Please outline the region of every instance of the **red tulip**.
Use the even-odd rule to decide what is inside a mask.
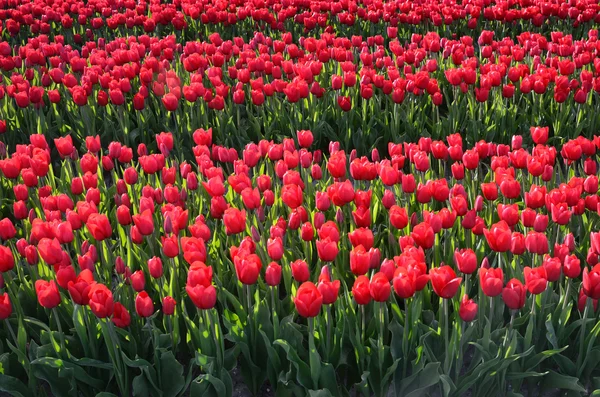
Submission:
[[[12,270],[14,267],[14,259],[13,254],[10,248],[5,246],[0,246],[0,273],[3,273]]]
[[[510,250],[511,242],[511,231],[508,225],[505,221],[501,221],[492,225],[491,229],[484,229],[484,234],[489,245],[492,250],[498,252],[505,252]]]
[[[310,271],[307,263],[303,260],[300,259],[295,261],[290,264],[292,276],[297,282],[302,283],[309,280],[310,275]]]
[[[321,273],[317,287],[323,298],[323,304],[331,304],[335,303],[338,297],[339,290],[340,286],[340,281],[338,280],[331,281],[329,276],[329,272],[327,267],[323,267]]]
[[[544,267],[531,268],[526,266],[524,269],[524,274],[527,288],[530,293],[535,295],[545,291],[547,285],[548,279],[547,281],[546,271]]]
[[[265,280],[268,286],[278,286],[281,280],[281,274],[282,270],[280,265],[275,262],[271,262],[267,267],[266,271],[265,272]]]
[[[323,297],[315,285],[312,282],[308,281],[302,284],[297,291],[296,295],[293,299],[296,309],[299,315],[306,318],[316,317],[319,313],[323,302]]]
[[[526,294],[526,289],[521,282],[517,279],[512,278],[506,285],[502,291],[502,298],[506,305],[510,309],[514,310],[518,310],[522,308],[525,304]]]
[[[595,300],[600,299],[600,264],[596,264],[590,271],[586,266],[584,269],[583,273],[582,288],[585,294],[589,297]]]
[[[141,317],[145,318],[151,316],[154,311],[154,306],[152,300],[148,295],[146,291],[142,291],[136,296],[135,301],[135,306],[137,314]]]
[[[498,296],[502,292],[503,282],[503,273],[502,269],[498,268],[480,268],[479,272],[480,284],[482,290],[486,296],[493,297]]]
[[[162,310],[164,315],[169,316],[174,314],[175,308],[177,303],[174,298],[171,297],[171,296],[167,296],[163,298],[162,303]]]
[[[237,209],[232,207],[225,210],[223,217],[223,222],[225,226],[227,235],[238,234],[244,231],[246,227],[246,215],[245,211],[241,211]]]
[[[217,298],[215,286],[211,285],[205,286],[199,284],[194,286],[188,284],[186,287],[186,291],[188,295],[194,304],[198,309],[205,310],[211,309],[215,306]]]
[[[320,239],[316,241],[316,245],[319,258],[324,262],[333,262],[337,256],[338,252],[338,245],[337,241],[334,241],[328,237],[324,239]],[[322,227],[319,231],[323,229]]]
[[[428,249],[432,247],[434,243],[435,239],[435,234],[433,229],[428,222],[422,222],[413,228],[411,235],[415,242],[418,246],[424,249]]]
[[[449,266],[445,265],[438,268],[432,268],[429,273],[433,288],[436,294],[445,299],[450,299],[456,294],[461,282],[461,278],[456,277],[454,270]]]
[[[5,320],[11,315],[12,311],[12,307],[9,295],[6,293],[0,293],[0,320]]]
[[[374,301],[379,302],[383,302],[387,301],[391,292],[391,287],[390,282],[387,278],[382,272],[377,272],[372,278],[369,286],[370,294]]]
[[[457,249],[454,254],[454,260],[455,264],[460,271],[465,274],[472,274],[477,268],[477,258],[475,252],[471,249],[461,249],[460,251]]]
[[[352,288],[352,294],[354,298],[358,305],[364,305],[368,304],[371,300],[369,280],[366,276],[362,275],[357,277]]]
[[[478,305],[471,299],[465,294],[462,299],[460,304],[459,311],[459,315],[463,322],[470,322],[474,320],[477,315],[478,309]]]
[[[130,315],[127,309],[120,303],[116,302],[113,306],[112,321],[117,327],[121,328],[125,328],[129,326],[131,321]]]

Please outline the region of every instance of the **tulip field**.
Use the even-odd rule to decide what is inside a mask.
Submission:
[[[360,0],[202,0],[152,1],[0,0],[0,393],[19,397],[210,396],[445,396],[600,396],[600,204],[598,163],[600,151],[600,3],[592,0],[466,0],[462,1]]]

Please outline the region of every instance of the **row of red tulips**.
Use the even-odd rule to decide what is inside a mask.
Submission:
[[[339,28],[356,26],[367,29],[383,25],[410,25],[414,28],[428,24],[435,26],[452,25],[472,29],[476,28],[478,23],[524,24],[539,27],[546,23],[559,24],[574,28],[600,21],[598,4],[592,0],[560,1],[537,0],[526,2],[499,1],[495,2],[472,1],[464,2],[448,2],[436,1],[424,3],[401,0],[386,2],[379,1],[367,3],[340,1],[281,2],[277,1],[224,3],[217,1],[184,1],[173,3],[143,2],[112,2],[92,1],[84,3],[70,0],[58,4],[45,0],[30,2],[4,1],[0,6],[0,33],[14,37],[29,34],[72,33],[76,43],[97,33],[108,34],[115,31],[152,33],[175,32],[193,33],[195,28],[207,26],[228,28],[240,26],[248,27],[257,25],[274,30],[333,30],[334,25]]]
[[[90,41],[80,50],[75,50],[61,37],[38,36],[22,46],[12,47],[6,42],[0,42],[0,64],[5,73],[5,84],[0,86],[0,132],[14,132],[7,142],[15,144],[31,133],[45,131],[56,137],[74,129],[77,143],[101,130],[107,141],[125,135],[126,144],[150,143],[151,137],[145,131],[159,132],[165,125],[171,125],[182,144],[187,145],[182,136],[192,133],[200,123],[215,123],[218,142],[231,144],[234,137],[271,138],[279,131],[295,130],[308,124],[317,135],[318,144],[334,137],[348,147],[352,138],[357,148],[365,150],[378,142],[419,135],[426,129],[435,137],[443,137],[447,130],[467,129],[470,144],[477,141],[483,128],[490,136],[529,125],[537,120],[548,120],[555,135],[574,137],[595,132],[600,122],[596,114],[600,89],[598,31],[590,29],[587,39],[576,40],[570,35],[553,31],[549,40],[541,34],[523,33],[514,40],[506,37],[495,40],[493,31],[483,31],[478,37],[442,38],[436,33],[414,34],[409,41],[387,40],[382,36],[346,38],[324,33],[320,38],[300,37],[296,42],[288,32],[278,39],[258,33],[246,43],[240,36],[227,41],[214,33],[204,42],[179,42],[175,37],[157,38],[146,36]],[[362,139],[346,133],[353,125],[361,125]]]
[[[280,144],[263,140],[239,151],[213,144],[211,129],[194,131],[193,163],[177,159],[173,134],[159,133],[151,145],[140,144],[135,150],[115,141],[104,147],[98,137],[87,137],[81,156],[69,135],[49,142],[41,135],[30,135],[30,144],[17,146],[0,163],[4,217],[0,222],[0,318],[4,320],[0,348],[0,390],[31,396],[47,383],[55,395],[95,395],[100,392],[143,395],[232,394],[231,370],[239,364],[247,386],[256,394],[267,381],[278,393],[340,395],[350,393],[385,395],[392,384],[397,395],[418,395],[437,387],[443,395],[486,395],[537,388],[583,393],[599,386],[598,303],[600,296],[600,250],[597,154],[600,140],[578,137],[558,149],[547,145],[549,128],[533,127],[526,138],[536,144],[528,151],[521,135],[514,135],[510,146],[481,141],[469,149],[457,133],[442,141],[421,138],[417,143],[388,144],[389,158],[383,159],[375,149],[368,158],[346,153],[333,141],[326,159],[321,151],[312,149],[314,134],[304,129]]]

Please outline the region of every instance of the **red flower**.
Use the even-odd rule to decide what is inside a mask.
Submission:
[[[327,267],[323,267],[321,271],[321,275],[319,277],[319,281],[317,287],[323,298],[323,304],[331,304],[335,303],[338,297],[340,285],[340,281],[338,280],[331,281],[329,275],[329,271]]]
[[[227,235],[238,234],[244,231],[246,227],[246,215],[245,211],[241,211],[232,207],[225,210],[223,217],[223,222],[225,226]]]
[[[167,111],[174,111],[177,109],[179,100],[178,99],[173,93],[168,93],[162,97],[162,102],[164,106]]]
[[[352,294],[354,298],[358,305],[364,305],[368,304],[371,300],[369,280],[366,276],[362,275],[357,277],[352,288]]]
[[[37,246],[39,252],[43,260],[49,265],[54,265],[61,262],[63,258],[63,251],[59,241],[56,238],[52,239],[46,238],[42,238],[39,242]]]
[[[295,261],[290,264],[291,268],[292,276],[297,282],[302,283],[309,280],[310,274],[308,264],[303,260],[300,259]]]
[[[586,267],[583,272],[582,288],[585,294],[589,297],[595,300],[600,299],[600,264],[597,264],[590,270]]]
[[[465,322],[470,322],[474,320],[477,315],[478,309],[478,305],[472,300],[474,299],[469,299],[468,295],[465,294],[462,299],[460,304],[459,311],[459,315],[461,319]]]
[[[196,307],[202,310],[207,310],[213,308],[216,303],[217,298],[216,291],[215,287],[213,285],[205,286],[199,284],[195,286],[188,285],[186,287],[186,291],[188,295]]]
[[[511,236],[512,234],[509,226],[505,221],[501,221],[492,225],[491,229],[484,229],[484,234],[489,245],[492,250],[498,252],[505,252],[511,249]]]
[[[103,284],[95,284],[91,286],[89,293],[89,305],[92,312],[99,318],[105,318],[110,316],[113,312],[114,304],[112,292]]]
[[[135,306],[137,314],[141,317],[145,318],[151,316],[154,311],[154,306],[152,300],[148,295],[146,291],[142,291],[136,296],[135,301]]]
[[[102,241],[112,235],[112,229],[109,221],[107,216],[103,214],[94,213],[89,216],[86,223],[86,226],[93,238],[97,241]]]
[[[6,293],[0,293],[0,321],[5,320],[11,315],[12,311],[12,307],[9,295]]]
[[[305,148],[309,148],[312,144],[314,139],[313,136],[312,132],[309,130],[301,130],[297,132],[298,144],[299,142],[300,147]]]
[[[265,280],[268,286],[276,286],[280,284],[282,270],[280,265],[275,262],[271,262],[267,267],[266,271],[265,272]]]
[[[133,215],[133,221],[137,229],[142,236],[146,236],[151,235],[154,231],[154,225],[153,216],[151,211],[147,209],[140,214]]]
[[[352,249],[350,253],[350,268],[353,274],[358,276],[366,274],[370,268],[370,255],[363,245],[359,245]]]
[[[517,279],[512,278],[506,285],[502,291],[502,298],[506,305],[510,309],[515,310],[519,310],[524,306],[526,297],[526,289],[521,282]]]
[[[130,315],[127,309],[120,303],[116,302],[114,304],[112,317],[112,321],[117,327],[121,328],[125,328],[129,326],[131,321]]]
[[[549,128],[547,127],[530,127],[530,132],[532,139],[536,144],[540,144],[542,145],[546,143],[548,139]]]
[[[323,297],[315,285],[311,282],[307,281],[300,286],[293,300],[299,315],[306,318],[314,317],[319,314],[323,301]]]
[[[414,227],[411,235],[415,242],[418,246],[424,249],[428,249],[432,247],[434,243],[435,239],[435,234],[433,229],[428,222],[423,222]]]
[[[445,265],[438,268],[432,268],[429,273],[433,288],[436,294],[445,299],[450,299],[456,294],[461,282],[461,278],[456,277],[454,270],[449,266]]]
[[[161,236],[162,246],[164,255],[169,258],[174,258],[179,254],[179,250],[178,239],[176,235],[172,235],[168,237]]]
[[[397,229],[404,229],[408,224],[408,215],[406,209],[402,207],[396,206],[398,205],[393,205],[389,211],[390,223]]]
[[[370,290],[370,294],[374,301],[379,302],[383,302],[387,301],[391,292],[391,286],[389,281],[383,272],[377,272],[371,279],[369,288]]]
[[[48,282],[40,279],[35,282],[35,288],[39,304],[45,308],[50,309],[57,307],[61,300],[60,294],[58,288],[56,284],[53,280]]]
[[[164,314],[164,315],[169,316],[174,314],[175,308],[177,303],[174,298],[173,299],[171,296],[167,296],[163,298],[162,303],[162,310]]]
[[[14,267],[14,259],[13,254],[10,248],[5,246],[0,246],[0,273],[3,273],[12,270]],[[62,259],[62,254],[61,257]]]
[[[532,294],[539,294],[546,290],[548,280],[547,279],[546,271],[544,267],[538,267],[534,268],[526,267],[524,269],[524,273],[527,290]],[[584,280],[585,278],[585,270],[584,272]]]
[[[237,277],[239,281],[246,285],[251,285],[256,283],[261,270],[262,266],[260,259],[257,254],[249,254],[251,255],[239,256],[234,257],[234,263]]]
[[[454,260],[455,264],[459,270],[463,273],[468,274],[472,274],[477,268],[477,258],[475,252],[471,249],[461,249],[460,251],[457,249],[454,254]]]
[[[89,301],[89,291],[91,286],[94,282],[94,278],[92,273],[89,269],[85,269],[80,272],[76,279],[68,282],[67,287],[72,299],[75,304],[84,305],[88,305]]]
[[[485,268],[481,267],[479,271],[480,285],[483,291],[486,296],[493,297],[498,296],[502,292],[503,282],[503,273],[502,269],[498,268]]]
[[[320,239],[316,241],[316,245],[319,258],[324,262],[330,262],[334,261],[337,255],[339,250],[337,241],[332,240],[332,239],[328,237],[324,239]],[[322,227],[319,231],[323,229]]]
[[[580,261],[575,254],[569,255],[565,257],[564,262],[563,271],[565,275],[570,278],[577,278],[581,272],[581,268]]]
[[[54,142],[59,153],[62,159],[71,156],[75,149],[73,145],[72,139],[70,135],[65,136],[67,137],[61,137],[54,139]]]

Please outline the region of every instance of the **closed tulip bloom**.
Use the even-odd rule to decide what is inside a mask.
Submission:
[[[462,321],[467,322],[467,323],[473,321],[477,315],[478,310],[478,306],[473,299],[469,299],[468,295],[465,294],[462,299],[460,304],[459,311],[459,315]]]
[[[548,139],[549,128],[547,127],[530,127],[530,133],[533,141],[537,144],[542,144],[540,145],[546,144],[546,143]]]
[[[225,210],[223,217],[223,222],[225,226],[227,235],[238,234],[244,231],[246,227],[246,215],[245,211],[241,211],[237,209],[232,207]]]
[[[92,312],[99,318],[105,318],[110,316],[113,314],[114,306],[113,296],[111,291],[103,284],[98,283],[91,286],[88,296],[89,296],[89,305]]]
[[[522,234],[518,232],[514,232],[511,236],[511,246],[510,250],[513,255],[522,255],[525,251],[525,236]]]
[[[142,291],[136,296],[135,301],[135,305],[136,311],[139,316],[143,318],[149,317],[154,311],[154,306],[152,300],[148,295],[146,291]]]
[[[310,274],[308,264],[303,260],[300,259],[295,261],[290,264],[291,268],[292,276],[297,282],[302,283],[309,280]]]
[[[321,275],[319,277],[319,281],[317,287],[323,298],[323,304],[331,304],[335,303],[338,297],[340,285],[340,281],[338,280],[331,281],[329,276],[329,272],[327,267],[323,267],[321,271]]]
[[[282,187],[281,196],[282,200],[286,205],[292,209],[294,209],[302,205],[303,199],[303,192],[300,186],[293,184],[289,184]]]
[[[63,258],[63,251],[59,241],[56,238],[52,239],[46,238],[42,238],[39,242],[37,246],[40,255],[45,262],[49,265],[54,265],[61,262]]]
[[[175,258],[179,253],[179,247],[177,235],[173,235],[168,237],[161,236],[162,248],[164,255],[169,258]]]
[[[484,234],[489,245],[492,250],[498,252],[505,252],[510,250],[511,242],[511,231],[508,225],[505,221],[501,221],[497,223],[492,225],[491,229],[484,229]]]
[[[93,213],[87,218],[86,226],[94,239],[98,241],[102,241],[112,235],[112,229],[109,221],[107,216],[103,214]]]
[[[558,281],[561,275],[561,269],[562,261],[557,257],[550,257],[549,255],[545,255],[542,265],[546,271],[546,277],[549,282],[553,282]]]
[[[324,262],[331,262],[335,260],[339,251],[337,241],[332,240],[332,239],[328,237],[324,239],[320,239],[316,241],[316,245],[319,258]]]
[[[275,238],[269,238],[267,241],[267,252],[270,258],[275,261],[279,261],[283,256],[284,251],[283,246],[282,237],[277,237]]]
[[[495,201],[498,197],[498,190],[497,186],[495,182],[490,182],[492,183],[482,183],[481,186],[483,197],[490,201]]]
[[[319,313],[323,302],[323,298],[317,287],[312,282],[308,281],[302,284],[297,291],[296,295],[293,299],[296,309],[299,315],[306,318],[316,317]]]
[[[463,249],[459,250],[457,249],[454,254],[454,260],[455,264],[460,271],[465,274],[472,274],[477,268],[477,258],[475,252],[471,249]]]
[[[581,272],[581,268],[580,261],[575,254],[571,255],[565,256],[563,270],[565,276],[573,279],[579,276]]]
[[[75,279],[68,282],[67,287],[72,299],[75,304],[84,305],[88,305],[89,301],[89,293],[90,289],[94,282],[93,273],[88,269],[83,269],[80,273]]]
[[[408,224],[408,215],[406,209],[402,207],[396,206],[398,205],[393,205],[389,211],[390,223],[397,229],[404,229]]]
[[[366,276],[362,275],[357,277],[352,288],[352,294],[354,298],[358,305],[364,305],[368,304],[371,300],[369,280]]]
[[[152,258],[148,260],[148,267],[150,275],[155,279],[156,279],[160,278],[163,274],[163,265],[161,259],[157,257],[152,257]]]
[[[151,235],[154,231],[154,223],[152,213],[150,210],[146,210],[139,214],[133,215],[132,219],[137,229],[142,236],[146,236]]]
[[[599,254],[600,256],[600,232],[591,232],[590,235],[590,239],[591,249],[595,254]]]
[[[402,267],[398,267],[395,272],[393,279],[393,285],[395,293],[402,299],[406,299],[411,298],[414,294],[416,290],[416,285],[415,280],[412,274]]]
[[[188,285],[186,287],[186,291],[193,303],[198,309],[202,310],[206,310],[211,309],[215,306],[217,298],[216,291],[215,287],[213,285],[205,286],[199,284],[195,286]]]
[[[142,270],[137,270],[137,271],[130,275],[130,282],[133,289],[137,292],[141,292],[145,287],[145,278],[144,274]]]
[[[480,287],[481,285],[482,290],[486,296],[493,297],[498,296],[502,291],[504,281],[503,280],[503,273],[502,269],[498,268],[481,268],[479,271]]]
[[[585,267],[583,273],[582,288],[585,294],[590,298],[595,300],[600,299],[600,264],[596,264],[590,271],[587,267]]]
[[[262,266],[260,259],[257,254],[251,254],[243,257],[237,256],[235,257],[234,262],[237,277],[239,281],[246,285],[252,285],[256,283],[261,270]]]
[[[10,248],[5,246],[0,246],[0,273],[3,273],[12,270],[14,267],[14,257],[12,252]]]
[[[541,255],[548,253],[548,241],[546,235],[543,233],[539,233],[534,231],[528,233],[525,239],[525,245],[527,249],[530,253]]]
[[[526,294],[527,290],[523,284],[517,279],[512,278],[506,285],[502,291],[502,297],[504,302],[509,309],[514,310],[518,310],[522,308],[525,304]]]
[[[456,277],[454,270],[449,266],[445,265],[438,268],[431,269],[429,273],[434,291],[439,296],[445,299],[450,299],[456,294],[461,282],[461,278]]]
[[[424,249],[428,249],[432,247],[435,240],[435,236],[434,231],[430,224],[427,222],[422,222],[414,227],[412,231],[411,235],[415,242],[418,246]]]
[[[350,268],[353,274],[358,276],[366,274],[370,268],[370,255],[363,245],[359,245],[352,249],[350,253]]]
[[[131,321],[131,317],[129,312],[120,302],[115,302],[113,306],[112,321],[117,327],[122,328],[126,328],[130,325]]]
[[[176,303],[175,299],[170,296],[166,296],[162,301],[162,308],[163,314],[168,316],[173,315],[174,311],[175,311]]]
[[[0,293],[0,321],[5,320],[11,315],[12,311],[12,307],[10,299],[8,293]]]
[[[391,292],[391,286],[389,281],[386,276],[381,272],[377,272],[372,278],[369,286],[370,294],[373,300],[377,302],[383,302],[387,301]]]
[[[268,286],[276,286],[280,284],[282,270],[280,265],[275,262],[271,262],[267,267],[266,271],[265,272],[265,280]]]
[[[529,292],[534,295],[539,294],[546,290],[548,280],[547,279],[546,271],[544,267],[537,267],[535,268],[525,267],[524,272],[526,287]]]

